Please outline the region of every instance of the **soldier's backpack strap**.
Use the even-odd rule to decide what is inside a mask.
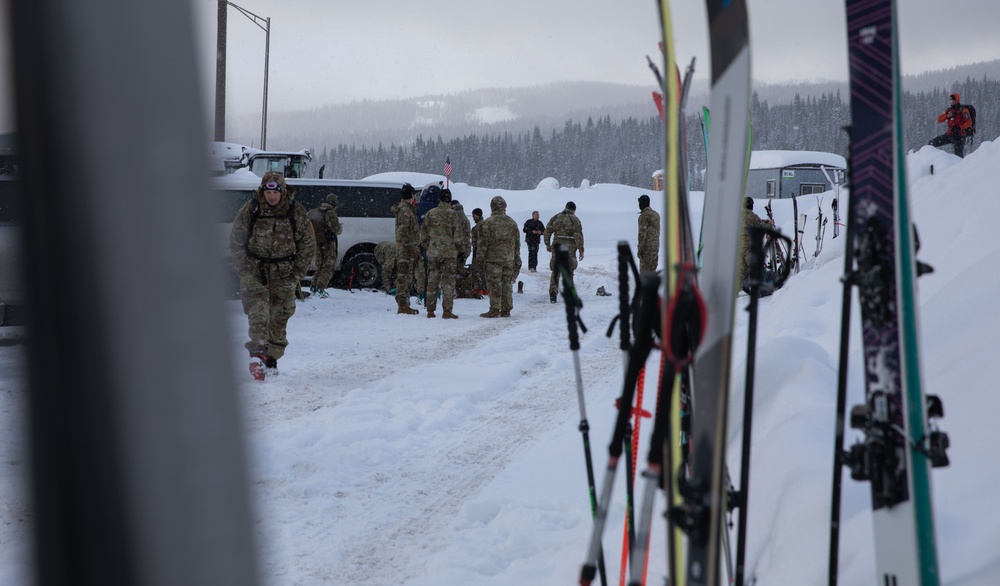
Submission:
[[[289,205],[289,212],[285,217],[289,220],[293,233],[293,244],[295,247],[295,252],[287,256],[274,258],[268,257],[262,257],[251,251],[249,247],[249,242],[253,232],[254,227],[260,215],[260,209],[259,202],[255,200],[251,212],[250,222],[247,234],[247,239],[244,245],[245,251],[248,256],[258,261],[259,278],[262,285],[267,285],[267,280],[264,268],[264,264],[276,264],[282,262],[291,262],[295,260],[297,252],[297,242],[295,238],[297,228],[294,211],[294,206]]]

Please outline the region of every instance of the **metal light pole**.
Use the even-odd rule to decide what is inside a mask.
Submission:
[[[269,56],[270,28],[270,18],[261,17],[227,0],[227,4],[235,8],[265,32],[265,54],[264,75],[261,132],[261,150],[266,149],[267,110],[268,94]]]
[[[214,140],[218,142],[225,141],[225,108],[226,86],[226,58],[227,36],[227,0],[219,0],[217,12],[217,55],[215,101]]]

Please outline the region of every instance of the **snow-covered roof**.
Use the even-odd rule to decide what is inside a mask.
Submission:
[[[242,155],[244,151],[247,147],[237,143],[214,141],[216,142],[209,142],[211,156],[222,159],[238,160]]]
[[[268,156],[304,156],[311,159],[311,154],[309,149],[302,149],[297,151],[275,150],[263,150],[255,148],[246,148],[245,152],[248,157],[261,156],[261,155]]]
[[[766,150],[764,151],[752,151],[749,169],[775,169],[801,165],[822,165],[828,167],[846,169],[846,158],[832,153],[813,151],[798,151]]]

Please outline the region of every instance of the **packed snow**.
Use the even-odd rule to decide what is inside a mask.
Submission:
[[[511,319],[480,319],[488,300],[457,299],[458,321],[396,315],[393,299],[382,292],[331,290],[331,298],[301,301],[289,325],[290,346],[277,375],[260,384],[251,380],[242,344],[247,326],[238,301],[229,302],[233,363],[241,383],[260,569],[265,584],[546,585],[576,583],[592,529],[575,381],[564,307],[548,301],[548,255],[542,250],[538,273],[521,272],[525,293],[515,295]],[[986,142],[964,160],[928,147],[908,157],[914,212],[922,247],[918,256],[936,269],[920,281],[924,388],[943,397],[946,415],[940,425],[951,437],[951,466],[932,473],[937,536],[944,585],[992,586],[1000,569],[1000,517],[993,503],[1000,478],[1000,459],[996,458],[1000,337],[996,304],[1000,281],[995,220],[1000,214],[994,179],[1000,166],[1000,143]],[[805,213],[803,267],[782,289],[760,302],[747,568],[758,584],[825,584],[844,242],[834,235],[830,193],[799,197],[800,213]],[[468,214],[500,193],[520,225],[537,209],[545,221],[569,200],[576,202],[586,237],[585,257],[576,274],[586,327],[579,352],[595,468],[601,480],[624,370],[618,335],[604,335],[618,308],[616,243],[623,238],[635,247],[637,197],[648,190],[605,183],[565,189],[544,180],[535,191],[505,191],[451,184]],[[31,582],[30,512],[26,492],[24,347],[0,347],[0,585],[17,586]],[[868,586],[875,580],[869,487],[845,476],[840,566],[841,585]],[[729,435],[729,470],[738,471],[747,328],[747,312],[737,310]],[[611,583],[619,580],[626,493],[621,469],[603,542]],[[663,583],[664,526],[660,496],[652,537],[649,584]],[[849,406],[862,401],[861,354],[855,306],[850,361]],[[644,406],[654,409],[658,352],[649,359]],[[792,233],[791,201],[772,202],[778,227]],[[393,173],[381,175],[421,184],[443,177]],[[651,421],[641,425],[640,470],[647,450]],[[831,220],[820,243],[815,239],[819,209]],[[693,225],[698,226],[703,196],[692,196]],[[734,300],[740,310],[749,302],[743,294]],[[601,285],[616,296],[596,296]]]

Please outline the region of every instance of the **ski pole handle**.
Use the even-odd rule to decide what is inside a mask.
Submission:
[[[630,321],[629,316],[630,312],[629,301],[629,296],[628,261],[631,256],[631,251],[627,241],[619,241],[618,247],[619,306],[620,349],[626,351],[631,347],[630,333]]]
[[[566,246],[560,244],[556,246],[555,256],[556,262],[556,270],[562,274],[563,280],[563,295],[565,303],[570,349],[576,352],[580,347],[576,311],[582,304],[576,294],[575,290],[568,281],[566,277],[569,275],[569,252]]]

